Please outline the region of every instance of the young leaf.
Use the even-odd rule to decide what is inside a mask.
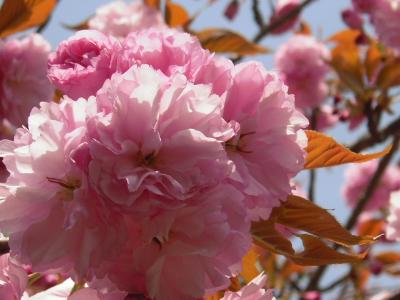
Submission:
[[[304,248],[304,251],[296,254],[290,241],[277,232],[272,221],[269,220],[253,223],[252,228],[253,241],[257,245],[275,253],[283,255],[298,265],[309,266],[315,266],[338,263],[350,263],[359,262],[366,257],[366,253],[356,255],[341,253],[329,247],[318,238],[313,236],[304,234],[299,236],[302,240]]]
[[[222,29],[205,29],[205,30],[195,33],[198,38],[203,46],[203,47],[208,49],[214,52],[231,53],[239,55],[252,55],[269,53],[271,51],[259,45],[249,41],[244,37],[237,33],[228,30]]]
[[[88,23],[90,18],[87,18],[87,19],[77,24],[73,25],[63,24],[63,27],[67,29],[76,31],[89,29],[89,27]]]
[[[160,0],[144,0],[144,3],[148,6],[156,9],[160,9]]]
[[[400,58],[390,59],[386,64],[379,73],[378,77],[376,81],[376,85],[383,89],[387,89],[395,86],[400,85]]]
[[[387,251],[389,252],[383,252],[378,254],[374,256],[374,259],[385,265],[393,265],[399,263],[400,263],[400,253],[392,251]]]
[[[244,279],[247,283],[251,281],[254,278],[259,275],[259,271],[256,266],[257,262],[258,259],[260,255],[257,252],[253,246],[243,258],[242,261],[242,271],[240,274]]]
[[[344,246],[350,246],[368,244],[372,243],[375,240],[371,237],[358,237],[353,235],[343,227],[339,223],[332,215],[322,208],[310,201],[294,195],[289,195],[286,201],[284,201],[280,207],[275,209],[273,214],[275,222],[277,223],[297,229],[302,230],[317,236]]]
[[[165,15],[166,23],[171,27],[178,27],[187,25],[190,21],[190,18],[188,13],[183,6],[180,5],[172,2],[173,1],[168,0],[166,3],[166,8]]]
[[[332,138],[322,133],[315,131],[307,130],[306,132],[308,139],[308,145],[306,149],[307,153],[305,168],[306,169],[329,167],[349,163],[359,163],[383,157],[391,151],[391,145],[381,152],[369,154],[361,154],[353,152],[337,142]]]
[[[15,33],[26,30],[26,29],[43,24],[48,19],[58,0],[4,0],[3,4],[0,10],[0,38],[3,38]]]
[[[364,67],[361,61],[359,50],[358,46],[356,42],[361,33],[356,30],[345,30],[334,35],[327,40],[336,43],[336,47],[333,48],[331,52],[331,59],[330,63],[344,84],[349,88],[358,94],[362,94],[364,89],[363,73]]]
[[[384,232],[385,222],[384,220],[371,219],[361,223],[358,227],[357,230],[358,235],[363,235],[363,236],[367,235],[374,236],[378,236],[382,234]]]

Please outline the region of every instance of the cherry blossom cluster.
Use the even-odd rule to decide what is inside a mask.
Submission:
[[[344,21],[352,28],[361,30],[364,22],[363,15],[367,16],[379,39],[384,45],[393,49],[398,52],[400,51],[400,38],[398,33],[400,26],[398,21],[400,17],[400,0],[352,0],[353,7],[345,10],[342,14]]]
[[[31,266],[32,272],[57,271],[88,287],[79,292],[92,294],[101,299],[123,299],[128,295],[143,295],[151,299],[199,299],[227,288],[231,278],[241,271],[241,260],[251,246],[250,221],[269,218],[272,208],[280,205],[292,191],[290,181],[303,167],[307,139],[303,130],[308,124],[307,120],[294,106],[294,97],[276,74],[266,71],[260,63],[248,62],[234,66],[230,60],[215,56],[202,48],[197,40],[188,34],[168,29],[151,29],[128,34],[125,38],[118,39],[94,30],[82,31],[61,43],[48,61],[48,78],[65,95],[59,103],[45,102],[32,109],[26,126],[17,129],[13,140],[0,141],[0,153],[10,175],[0,190],[3,200],[0,204],[0,231],[8,235],[12,261]],[[225,299],[272,299],[272,292],[262,290],[266,278],[258,277],[241,292],[226,294]]]

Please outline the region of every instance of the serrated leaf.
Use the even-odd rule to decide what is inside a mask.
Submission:
[[[374,242],[373,237],[369,236],[362,237],[354,236],[347,230],[326,210],[320,207],[314,203],[301,197],[293,195],[289,195],[286,201],[284,201],[280,207],[274,209],[273,214],[274,221],[279,224],[287,226],[310,233],[317,236],[344,246],[349,246],[368,244]]]
[[[190,21],[190,18],[188,13],[184,7],[169,0],[166,3],[166,8],[165,15],[166,23],[171,27],[178,27],[187,25]]]
[[[37,26],[41,25],[46,22],[55,7],[57,0],[4,0],[3,4],[0,10],[0,38],[3,38],[15,33]]]
[[[365,253],[356,255],[343,253],[339,252],[334,249],[330,248],[318,238],[313,236],[304,234],[297,236],[301,238],[303,243],[304,251],[297,253],[294,251],[290,241],[276,231],[273,225],[273,221],[263,221],[255,223],[252,226],[253,241],[257,245],[273,252],[283,255],[298,265],[309,266],[316,266],[339,263],[350,263],[359,262],[366,257]]]
[[[206,29],[196,33],[195,34],[205,49],[206,48],[213,52],[230,53],[240,55],[252,55],[269,53],[270,50],[259,45],[249,41],[244,37],[238,33],[229,30],[223,29],[213,29]]]
[[[369,154],[361,154],[353,152],[344,146],[338,143],[332,138],[320,132],[309,130],[306,131],[308,139],[308,145],[306,149],[307,154],[305,166],[306,169],[329,167],[349,163],[359,163],[383,157],[391,151],[391,145],[381,152]]]

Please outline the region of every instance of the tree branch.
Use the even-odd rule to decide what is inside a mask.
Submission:
[[[8,241],[3,241],[5,240],[1,241],[0,242],[0,254],[5,254],[9,252],[10,250],[8,243]]]
[[[351,216],[346,224],[346,229],[351,230],[356,223],[359,216],[362,212],[379,183],[384,172],[397,150],[399,145],[400,135],[400,131],[393,137],[393,145],[391,150],[386,156],[382,158],[374,175],[369,183],[363,196],[358,202]]]
[[[254,18],[254,19],[259,27],[259,28],[263,28],[264,26],[264,22],[263,17],[260,10],[259,4],[259,0],[253,0],[252,3],[252,7]]]
[[[263,38],[276,29],[280,27],[301,13],[301,11],[311,4],[318,0],[305,0],[304,2],[287,13],[280,18],[261,29],[259,33],[254,37],[253,42],[257,43],[258,42],[262,40]]]
[[[400,132],[400,118],[398,118],[391,123],[385,128],[376,135],[372,136],[368,134],[360,139],[360,140],[350,147],[351,150],[355,152],[359,152],[363,150],[385,141],[392,135],[398,132]]]

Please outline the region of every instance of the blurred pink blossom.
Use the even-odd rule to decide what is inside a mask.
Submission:
[[[372,177],[376,171],[378,164],[377,160],[364,163],[353,165],[345,171],[345,184],[342,190],[343,195],[349,207],[354,207],[357,205],[357,201],[362,197]],[[392,192],[400,189],[400,169],[390,166],[385,171],[380,182],[369,200],[364,210],[367,211],[373,211],[387,206]]]
[[[363,25],[363,20],[361,15],[358,10],[356,10],[352,8],[348,8],[348,9],[343,10],[341,14],[343,20],[348,27],[353,29],[357,29],[361,30]]]
[[[25,125],[31,109],[42,101],[51,101],[54,94],[54,89],[47,77],[47,61],[50,50],[50,44],[40,35],[36,34],[32,34],[27,37],[20,40],[16,39],[6,41],[0,40],[0,118],[8,120],[12,125],[17,127]]]
[[[237,121],[240,125],[240,129],[233,138],[225,144],[230,158],[234,161],[237,171],[231,176],[231,180],[245,193],[247,206],[252,219],[268,218],[272,208],[280,205],[280,200],[284,200],[291,192],[290,179],[302,169],[305,155],[304,148],[307,144],[307,139],[303,130],[308,124],[307,118],[294,108],[294,97],[287,94],[287,89],[274,73],[268,73],[261,64],[252,62],[236,65],[233,84],[228,92],[224,110],[224,117],[226,121]]]
[[[149,7],[140,0],[134,0],[129,3],[120,0],[109,3],[98,8],[94,17],[90,18],[88,24],[89,28],[120,38],[126,37],[129,33],[150,28],[165,28],[167,27],[160,12],[153,8]]]
[[[239,291],[235,292],[227,291],[221,300],[275,300],[275,297],[273,295],[273,291],[265,288],[267,278],[265,274],[261,274],[256,277]]]
[[[392,193],[390,198],[389,213],[387,220],[388,223],[386,229],[386,238],[390,240],[393,240],[400,241],[400,192],[398,191]]]
[[[279,20],[295,9],[301,4],[301,0],[278,0],[275,8],[275,12],[271,17],[270,23],[273,23]],[[273,34],[281,34],[291,29],[297,23],[298,19],[298,15],[296,15],[288,20],[277,28],[272,31]]]
[[[312,36],[300,35],[295,35],[284,44],[279,47],[275,56],[275,63],[282,79],[289,88],[289,93],[294,93],[296,107],[300,109],[305,110],[319,106],[328,94],[328,88],[324,80],[329,69],[326,63],[330,58],[330,54],[325,45],[319,42]]]
[[[123,57],[119,52],[122,49],[119,41],[100,32],[92,30],[85,30],[78,32],[68,39],[60,43],[55,53],[51,54],[48,64],[48,75],[53,84],[64,94],[74,99],[81,97],[86,98],[96,93],[101,87],[106,79],[110,78],[112,74],[118,71],[125,71],[129,66],[120,61]]]

